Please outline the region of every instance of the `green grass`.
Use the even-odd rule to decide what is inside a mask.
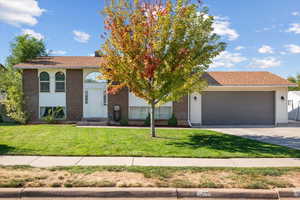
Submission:
[[[186,129],[158,129],[157,138],[151,138],[148,129],[138,129],[134,128],[130,129],[126,128],[122,129],[104,128],[80,128],[70,125],[42,125],[8,126],[0,126],[0,154],[17,155],[42,155],[95,156],[142,156],[165,157],[191,157],[214,158],[260,157],[300,157],[300,151],[276,145],[264,143],[239,137],[206,130]]]

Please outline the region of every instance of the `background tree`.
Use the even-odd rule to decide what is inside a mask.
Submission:
[[[202,78],[203,73],[207,70],[212,61],[225,47],[225,43],[218,42],[219,37],[213,33],[212,27],[214,20],[212,16],[209,16],[206,8],[202,8],[200,4],[194,4],[189,0],[178,0],[174,3],[170,0],[117,0],[110,1],[104,11],[106,17],[105,22],[105,27],[108,32],[103,35],[107,37],[102,49],[102,54],[106,61],[100,70],[104,79],[110,80],[108,87],[109,94],[118,92],[121,88],[126,87],[137,96],[145,100],[151,107],[151,135],[155,138],[155,123],[154,125],[155,107],[170,101],[177,101],[187,94],[195,91],[200,92],[207,85],[206,81]]]
[[[20,123],[26,123],[27,115],[24,111],[24,102],[22,86],[22,71],[16,70],[13,66],[20,63],[33,59],[39,56],[43,56],[47,55],[45,46],[44,41],[36,39],[27,35],[23,35],[21,36],[17,36],[11,44],[11,54],[6,60],[6,66],[7,70],[1,72],[0,79],[0,90],[5,91],[6,95],[5,106],[7,114],[10,118]]]
[[[292,91],[300,91],[300,74],[296,75],[298,76],[293,77],[289,77],[288,79],[290,82],[298,84],[298,87],[289,87],[289,90]]]

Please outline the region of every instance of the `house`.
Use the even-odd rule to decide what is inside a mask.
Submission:
[[[17,68],[23,70],[23,86],[27,111],[30,113],[30,118],[31,122],[38,122],[50,111],[62,106],[63,110],[56,116],[65,122],[77,122],[83,120],[112,120],[128,119],[130,125],[142,125],[149,112],[149,108],[145,101],[135,96],[126,89],[122,89],[118,94],[112,95],[106,93],[106,82],[97,78],[100,75],[96,73],[104,61],[102,57],[81,56],[64,56],[60,57],[41,57],[26,63],[22,63],[15,66]],[[178,120],[179,125],[189,125],[193,124],[198,125],[275,125],[288,123],[288,111],[287,109],[288,87],[294,85],[285,79],[268,72],[209,72],[204,75],[209,84],[205,91],[201,94],[196,93],[185,96],[181,101],[175,102],[170,102],[158,108],[156,114],[157,124],[161,125],[165,125],[173,112]]]
[[[300,121],[300,91],[290,91],[288,94],[288,108],[289,116],[289,120],[293,120]]]
[[[4,91],[1,91],[1,88],[0,90],[0,122],[3,121],[4,109],[4,107],[2,101],[3,101],[5,97],[4,95]],[[1,64],[0,65],[0,73],[4,71],[5,70],[7,69]]]

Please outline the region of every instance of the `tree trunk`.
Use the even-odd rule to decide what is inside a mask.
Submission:
[[[151,105],[150,117],[150,121],[151,135],[152,137],[156,137],[155,126],[155,105],[153,102]]]

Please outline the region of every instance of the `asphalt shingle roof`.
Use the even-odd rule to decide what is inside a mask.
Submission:
[[[251,71],[250,72],[234,71],[228,72],[208,72],[203,76],[207,79],[210,86],[296,86],[296,85],[281,77],[272,73],[264,71],[255,72]],[[86,56],[51,56],[47,57],[40,57],[31,61],[24,63],[19,64],[15,66],[16,68],[23,69],[55,68],[79,69],[86,68],[99,68],[104,63],[104,59],[100,57]]]

